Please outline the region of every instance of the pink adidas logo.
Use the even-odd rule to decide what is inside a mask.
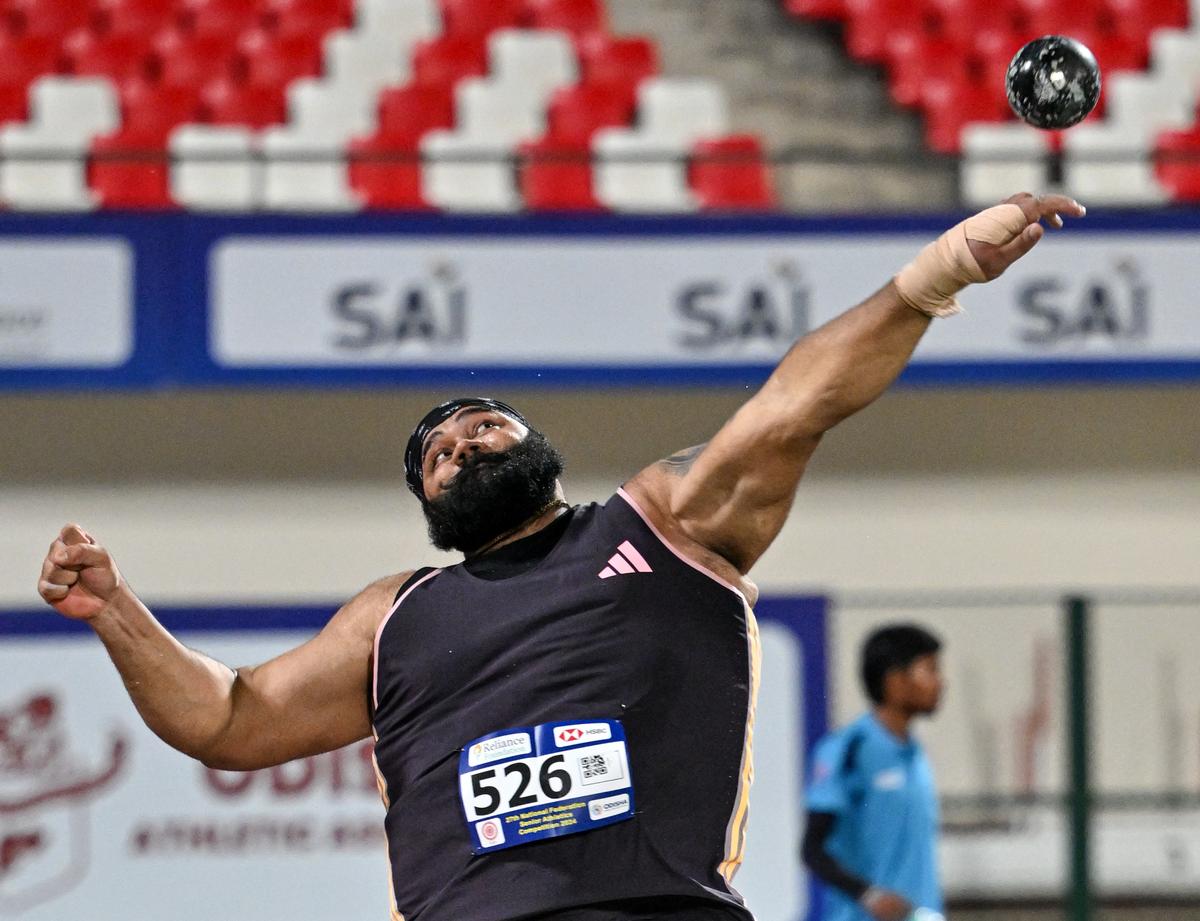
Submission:
[[[630,574],[634,572],[647,573],[653,572],[651,567],[629,541],[625,541],[618,547],[618,551],[609,559],[608,565],[598,573],[600,579],[605,579],[613,577],[619,574]]]

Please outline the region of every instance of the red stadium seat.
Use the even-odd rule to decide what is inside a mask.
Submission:
[[[965,125],[976,121],[991,122],[1004,120],[1011,115],[1002,89],[987,82],[958,82],[932,83],[926,89],[923,100],[926,122],[926,144],[931,150],[941,153],[958,153],[961,148],[961,132]]]
[[[171,130],[181,124],[201,120],[199,88],[148,82],[144,80],[133,80],[121,85],[120,92],[122,115],[122,131],[135,133],[140,137],[158,137],[165,141]]]
[[[1118,71],[1138,71],[1146,69],[1149,63],[1149,50],[1146,36],[1139,38],[1121,34],[1098,34],[1085,42],[1094,53],[1100,66],[1101,74],[1111,74]]]
[[[170,29],[157,34],[153,41],[154,66],[162,82],[175,85],[199,87],[217,78],[231,74],[236,54],[236,39],[235,35],[197,34],[176,29]]]
[[[242,126],[254,129],[260,129],[286,121],[286,106],[284,93],[281,87],[275,87],[241,83],[227,77],[215,81],[204,88],[200,95],[207,120],[216,124]]]
[[[528,9],[533,27],[541,29],[554,29],[567,32],[578,37],[607,30],[606,8],[601,0],[529,0]]]
[[[885,50],[889,74],[889,87],[892,98],[899,106],[912,107],[920,105],[925,88],[931,81],[946,82],[959,82],[967,79],[972,62],[971,50],[959,41],[948,37],[934,36],[919,32],[899,32],[888,39]]]
[[[96,18],[93,8],[87,2],[63,2],[63,0],[12,0],[10,7],[21,27],[23,34],[60,37],[77,29],[93,26]]]
[[[412,64],[415,83],[448,86],[464,78],[485,75],[488,69],[487,48],[485,40],[477,37],[442,37],[420,42],[414,50]]]
[[[106,76],[118,82],[147,74],[150,62],[149,40],[146,36],[128,34],[100,35],[88,29],[81,29],[72,33],[63,43],[66,65],[70,73],[80,76]]]
[[[246,78],[248,82],[269,86],[285,86],[296,78],[318,75],[322,64],[322,45],[320,37],[309,34],[278,34],[259,28],[244,34],[238,43],[238,49],[246,64]]]
[[[366,208],[377,210],[429,210],[430,206],[424,199],[422,191],[422,171],[418,143],[405,132],[398,135],[379,133],[371,137],[354,139],[349,144],[348,184],[358,193]]]
[[[786,8],[791,14],[804,18],[842,20],[848,16],[845,0],[786,0]]]
[[[0,124],[5,124],[11,122],[25,122],[28,118],[28,95],[26,87],[12,84],[0,84]]]
[[[267,0],[265,13],[274,30],[282,35],[300,35],[305,34],[320,37],[330,30],[350,26],[353,22],[353,3],[346,0]]]
[[[689,172],[690,184],[704,210],[763,210],[772,208],[776,203],[770,180],[769,169],[764,160],[762,146],[757,137],[749,135],[738,135],[702,141],[693,146],[693,158]]]
[[[29,82],[40,76],[57,71],[60,63],[60,42],[48,36],[22,36],[0,35],[0,85],[20,87],[22,92]]]
[[[983,82],[1002,88],[1004,84],[1006,72],[1013,57],[1020,48],[1034,36],[1026,31],[1022,32],[1006,29],[981,29],[977,32],[974,42],[974,49],[980,65],[980,76]]]
[[[626,126],[633,122],[636,110],[636,95],[634,87],[615,84],[584,83],[558,90],[551,99],[547,115],[547,137],[561,143],[589,145],[594,133],[601,128]]]
[[[1018,0],[1018,10],[1024,28],[1035,35],[1064,34],[1074,37],[1079,30],[1093,31],[1100,23],[1101,7],[1099,0],[1070,0],[1069,4],[1060,0]]]
[[[281,21],[291,19],[303,22],[321,22],[340,19],[347,26],[352,24],[355,6],[353,0],[266,0],[265,9],[267,15]]]
[[[1167,189],[1173,200],[1183,202],[1200,202],[1200,127],[1189,130],[1166,132],[1160,135],[1157,142],[1155,172],[1160,183]]]
[[[1187,0],[1104,0],[1103,8],[1110,20],[1111,26],[1114,30],[1126,34],[1147,34],[1157,28],[1164,27],[1183,28],[1187,26],[1189,21],[1189,10]]]
[[[847,7],[850,15],[845,34],[846,47],[851,56],[860,61],[878,62],[883,59],[885,45],[888,37],[900,31],[935,32],[940,29],[940,16],[936,10],[921,0],[847,0]]]
[[[929,0],[929,5],[939,19],[939,35],[968,44],[973,42],[979,32],[1008,33],[1024,30],[1023,14],[1014,0]]]
[[[448,85],[413,85],[382,91],[379,100],[379,133],[393,139],[408,137],[415,143],[424,133],[437,128],[452,128],[455,120],[455,107],[453,89]]]
[[[99,7],[105,31],[111,33],[124,33],[144,35],[156,32],[175,24],[181,17],[181,10],[178,0],[101,0]]]
[[[264,21],[264,14],[260,0],[183,0],[186,19],[194,32],[201,34],[235,35],[253,28]]]
[[[590,148],[585,144],[547,138],[539,141],[524,143],[518,148],[521,156],[518,174],[520,190],[527,208],[537,211],[597,211],[603,208],[593,192],[593,172]]]
[[[446,36],[469,36],[484,37],[496,29],[517,27],[524,24],[524,0],[440,0]]]
[[[136,130],[124,129],[114,134],[95,139],[91,145],[92,156],[88,165],[88,184],[98,196],[102,207],[110,209],[159,209],[176,207],[169,193],[170,169],[165,140],[155,132],[143,133]]]
[[[656,45],[648,38],[631,36],[619,37],[603,34],[594,34],[582,40],[578,46],[581,64],[583,82],[622,84],[633,86],[645,78],[656,76],[659,72],[659,59]]]

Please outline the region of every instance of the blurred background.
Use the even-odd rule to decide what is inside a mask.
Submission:
[[[128,580],[185,642],[236,665],[260,661],[308,638],[341,602],[379,575],[448,560],[428,547],[422,515],[402,483],[401,448],[415,421],[442,398],[483,392],[515,404],[566,453],[568,498],[600,502],[649,462],[705,440],[758,386],[794,339],[867,296],[961,214],[1023,189],[1067,191],[1091,211],[993,284],[964,294],[967,315],[938,323],[893,391],[825,437],[781,537],[751,575],[761,587],[765,665],[748,859],[737,882],[761,921],[800,921],[814,905],[798,856],[806,752],[818,733],[862,712],[856,668],[859,640],[881,622],[916,620],[943,635],[949,689],[943,712],[922,728],[943,794],[942,866],[953,919],[1180,919],[1200,917],[1200,324],[1198,316],[1200,5],[1162,0],[0,0],[0,625],[0,919],[310,921],[387,916],[386,866],[368,745],[249,776],[207,771],[165,748],[141,726],[98,642],[40,607],[34,588],[44,549],[66,521],[79,521],[112,550]],[[1016,48],[1041,33],[1070,33],[1094,49],[1106,80],[1101,106],[1082,126],[1038,133],[1007,112],[1002,73]]]

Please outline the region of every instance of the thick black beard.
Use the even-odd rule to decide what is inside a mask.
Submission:
[[[429,536],[434,546],[442,550],[457,550],[467,553],[477,550],[496,538],[519,527],[549,505],[555,498],[557,480],[564,468],[564,459],[540,432],[531,429],[526,438],[508,452],[478,453],[468,458],[441,496],[424,504]]]

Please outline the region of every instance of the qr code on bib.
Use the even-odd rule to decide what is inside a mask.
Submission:
[[[594,779],[607,779],[610,774],[609,764],[604,754],[591,754],[580,756],[580,766],[584,782]]]

